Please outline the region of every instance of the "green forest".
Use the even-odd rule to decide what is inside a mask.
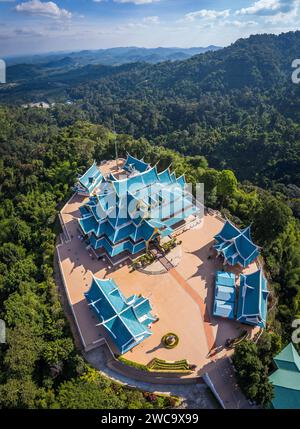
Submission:
[[[109,132],[101,127],[85,123],[76,123],[71,127],[59,128],[53,118],[45,112],[34,109],[30,110],[0,108],[0,121],[1,162],[0,167],[1,182],[0,195],[1,200],[0,223],[0,316],[7,324],[7,344],[0,344],[0,408],[127,408],[162,408],[174,406],[174,399],[125,388],[100,375],[97,371],[88,366],[75,347],[68,324],[64,316],[53,274],[53,260],[58,227],[57,218],[58,208],[70,194],[77,172],[84,170],[95,156],[99,159],[109,151]]]
[[[218,210],[242,228],[252,223],[253,240],[263,248],[263,261],[271,292],[269,308],[268,328],[256,344],[245,342],[236,349],[234,360],[240,385],[248,398],[266,407],[272,397],[272,390],[267,377],[272,365],[272,357],[291,341],[292,321],[300,315],[300,87],[291,83],[291,58],[297,57],[300,40],[300,32],[277,35],[252,36],[219,51],[206,53],[181,62],[154,64],[129,64],[116,67],[89,66],[49,77],[38,75],[33,81],[24,71],[25,65],[15,66],[15,84],[1,87],[0,94],[1,207],[0,212],[0,316],[7,324],[7,344],[0,347],[0,408],[161,408],[173,405],[171,399],[130,390],[105,379],[88,366],[75,348],[68,324],[64,316],[53,276],[53,259],[59,227],[57,216],[59,209],[68,198],[78,173],[83,173],[95,158],[97,162],[114,157],[116,139],[120,158],[128,152],[158,166],[161,171],[171,164],[178,174],[185,173],[187,182],[205,184],[205,205]],[[20,103],[41,100],[57,103],[50,109],[23,108]],[[64,104],[70,98],[73,104]]]

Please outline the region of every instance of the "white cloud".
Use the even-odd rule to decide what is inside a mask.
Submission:
[[[254,21],[244,21],[234,20],[232,21],[226,21],[226,25],[235,27],[240,28],[247,28],[252,27],[258,25],[258,23]]]
[[[160,20],[158,16],[148,16],[143,18],[143,22],[147,23],[148,24],[159,24]]]
[[[144,23],[138,22],[130,22],[125,24],[117,26],[114,29],[115,31],[121,33],[131,32],[135,30],[146,29],[147,27],[148,26]]]
[[[203,19],[214,20],[220,18],[226,18],[230,15],[230,11],[229,9],[221,11],[203,9],[198,11],[188,13],[185,15],[185,19],[189,21],[193,21],[198,18]]]
[[[279,12],[272,16],[267,17],[264,21],[268,24],[286,24],[295,23],[299,21],[300,4],[300,0],[296,0],[291,3],[289,9],[283,9]]]
[[[132,3],[136,5],[149,4],[156,2],[158,2],[161,0],[113,0],[114,2],[119,3]]]
[[[294,0],[259,0],[255,2],[254,1],[253,5],[247,8],[242,8],[235,13],[238,15],[250,15],[248,14],[257,15],[263,15],[261,16],[273,15],[279,12],[288,12],[293,6]]]
[[[47,2],[42,2],[39,0],[31,0],[29,1],[18,4],[15,8],[16,11],[22,13],[30,15],[37,15],[52,18],[58,19],[63,18],[72,18],[72,13],[66,10],[61,8],[55,3],[51,1]]]
[[[31,28],[18,28],[14,30],[14,34],[18,35],[16,36],[35,37],[43,37],[43,35],[44,35],[42,31],[38,31],[34,30]]]

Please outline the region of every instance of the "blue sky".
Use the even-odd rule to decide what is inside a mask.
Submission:
[[[268,32],[277,34],[281,32],[300,29],[300,0],[52,0],[0,0],[0,56],[19,55],[41,52],[105,48],[119,46],[143,46],[147,47],[168,46],[178,46],[183,47],[215,45],[226,46],[241,37],[246,37],[251,34]]]

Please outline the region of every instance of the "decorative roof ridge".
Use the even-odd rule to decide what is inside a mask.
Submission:
[[[127,311],[131,309],[139,324],[140,323],[133,309],[133,305],[132,304],[125,309],[119,314],[117,314],[117,316],[121,321],[124,326],[134,339],[135,340],[139,337],[145,334],[152,334],[149,330],[145,330],[145,329],[140,333],[136,335],[135,335],[127,324],[123,321],[121,317],[122,313]],[[141,326],[143,326],[142,323]]]
[[[97,165],[95,160],[93,160],[93,164],[84,172],[86,173],[81,174],[80,177],[82,177],[88,173],[90,169],[91,170],[94,166],[98,166]]]
[[[227,222],[228,223],[236,230],[240,233],[241,233],[241,230],[235,225],[234,224],[234,223],[229,220],[225,214],[225,224],[224,224],[222,229],[219,234],[218,233],[215,237],[219,236],[224,241],[228,242],[232,240],[233,240],[234,236],[233,238],[229,240],[224,238],[221,234],[221,233],[225,226]],[[240,235],[239,233],[238,235]]]
[[[298,352],[294,346],[292,342],[291,342],[286,346],[274,357],[274,361],[287,362],[295,364],[300,374],[300,356]],[[283,353],[287,351],[287,349],[291,349],[292,356],[289,358],[285,357]]]
[[[101,285],[100,287],[101,282],[105,281],[106,282],[111,282],[111,281],[115,284],[114,280],[112,278],[104,279],[100,279],[94,276],[94,274],[92,274],[92,277],[95,281],[98,287],[102,292],[106,299],[107,300],[114,311],[116,313],[118,313],[117,309],[116,309],[112,303],[108,298],[108,297],[102,290]],[[120,297],[124,303],[124,301],[123,298],[120,294]],[[97,282],[100,281],[100,284]]]
[[[118,180],[115,175],[111,172],[110,172],[106,179],[106,181],[110,183],[114,181],[117,181]],[[109,176],[111,176],[115,179],[113,180],[112,180],[109,178],[108,177]]]
[[[161,172],[157,174],[160,175],[166,172],[167,170],[170,174],[170,168],[172,164],[172,163],[166,168],[164,169],[166,170],[161,171]],[[158,162],[154,165],[158,165],[159,161]]]
[[[176,172],[175,170],[175,174],[176,180],[177,182],[182,176],[185,180],[185,175],[186,173],[185,172],[181,174],[181,175],[177,177]]]
[[[95,166],[97,169],[97,176],[101,175],[103,177],[102,173],[100,169],[98,169],[96,161],[94,159],[93,163],[83,174],[79,176],[78,181],[85,187],[87,187],[88,186],[83,183],[82,184],[82,180],[85,176],[86,177],[88,178],[92,176],[88,176],[89,171],[91,171]]]
[[[238,236],[234,237],[230,240],[226,240],[224,241],[229,241],[233,243],[234,242],[236,249],[239,255],[244,261],[250,257],[254,254],[257,249],[258,251],[258,246],[251,240],[249,240],[247,236],[246,236],[241,232]],[[237,249],[236,240],[241,237],[242,237],[246,239],[249,243],[255,247],[255,248],[251,254],[246,258],[243,257],[240,253],[238,247]]]
[[[146,171],[150,168],[148,167],[152,165],[151,164],[145,161],[144,162],[144,157],[143,157],[140,159],[135,156],[131,155],[128,151],[126,151],[127,159],[126,158],[124,166],[127,162],[129,157],[136,161],[141,162],[146,165],[148,166],[147,170],[144,171]]]

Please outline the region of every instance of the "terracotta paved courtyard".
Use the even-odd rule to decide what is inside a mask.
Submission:
[[[182,257],[178,265],[167,273],[156,275],[145,274],[138,271],[130,272],[130,267],[124,263],[120,266],[112,268],[107,261],[99,261],[86,250],[86,245],[78,238],[79,234],[77,220],[80,215],[79,208],[84,202],[84,197],[74,196],[64,208],[61,213],[62,219],[68,231],[71,241],[58,246],[58,253],[61,263],[61,267],[68,295],[82,339],[85,348],[89,348],[101,340],[102,336],[100,328],[95,326],[99,322],[89,309],[83,294],[88,290],[91,283],[92,273],[101,278],[114,278],[126,298],[135,293],[149,298],[155,314],[160,318],[151,328],[153,335],[124,355],[128,359],[145,364],[155,357],[172,361],[180,359],[187,359],[192,364],[196,364],[199,375],[211,367],[211,359],[208,354],[218,348],[212,359],[218,359],[228,353],[223,348],[226,339],[238,336],[245,326],[233,321],[211,317],[214,275],[217,269],[221,269],[222,265],[214,258],[209,258],[212,254],[213,236],[221,230],[223,222],[215,216],[209,214],[205,215],[200,225],[183,233],[178,237],[182,242]],[[171,350],[165,349],[161,343],[161,337],[168,332],[175,332],[179,337],[179,343],[177,347]],[[255,271],[257,265],[253,264],[246,271]]]

